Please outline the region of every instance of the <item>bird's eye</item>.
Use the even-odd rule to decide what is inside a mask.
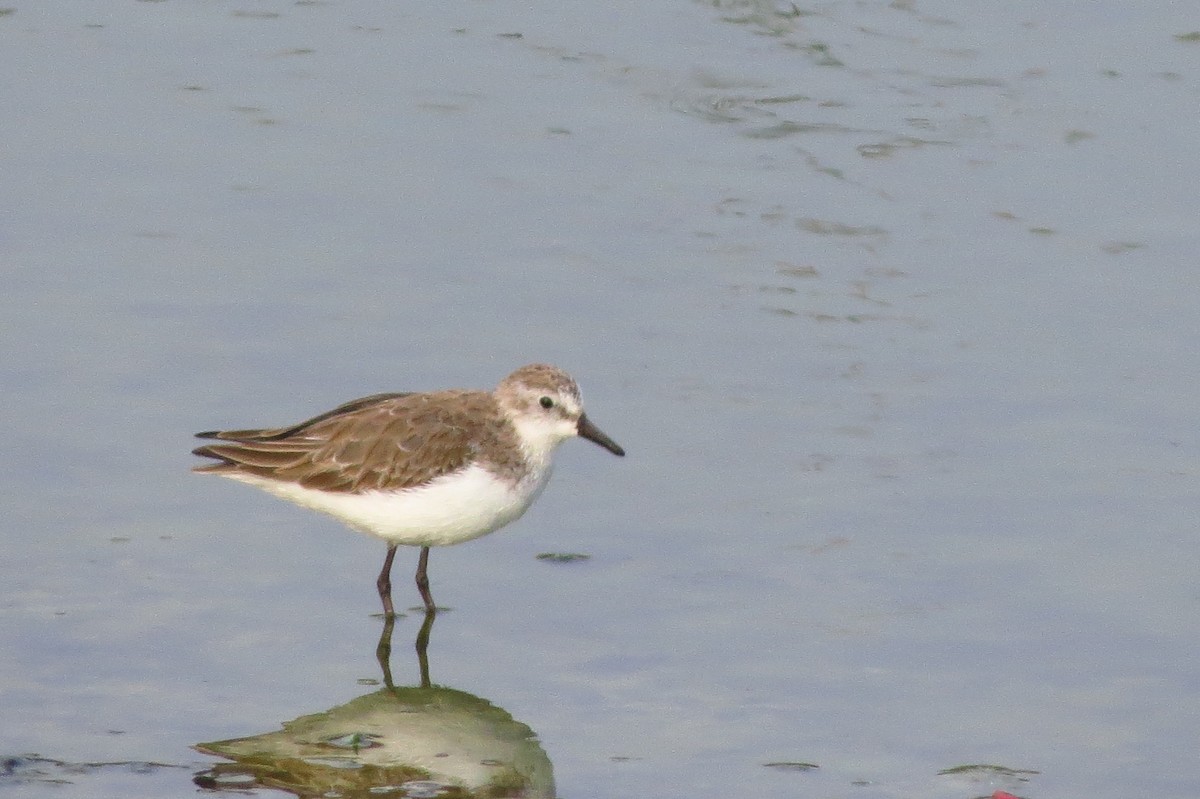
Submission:
[[[554,402],[552,398],[548,396],[542,396],[539,401],[541,406],[546,409],[552,408],[554,406]]]

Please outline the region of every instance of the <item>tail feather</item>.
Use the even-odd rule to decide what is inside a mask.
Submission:
[[[266,429],[252,429],[217,431],[206,431],[194,434],[196,438],[243,442],[244,441],[267,441],[279,438],[290,432],[294,429],[290,428]]]
[[[223,464],[208,464],[209,467],[223,465],[248,467],[252,469],[278,470],[293,466],[303,460],[304,454],[302,450],[284,447],[255,446],[251,444],[233,444],[229,445],[207,445],[193,450],[194,455],[219,459]]]

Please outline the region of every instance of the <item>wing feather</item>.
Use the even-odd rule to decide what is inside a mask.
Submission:
[[[419,486],[439,476],[465,467],[477,454],[472,442],[478,438],[482,421],[495,411],[492,395],[483,392],[451,391],[432,394],[380,394],[354,400],[299,424],[282,428],[208,432],[199,435],[223,442],[199,447],[193,453],[219,461],[195,468],[199,471],[234,476],[241,474],[296,483],[312,489],[355,493],[378,489],[395,490]]]

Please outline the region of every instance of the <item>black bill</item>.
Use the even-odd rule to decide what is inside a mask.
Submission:
[[[599,445],[618,456],[624,456],[626,451],[597,427],[584,415],[580,416],[577,425],[577,431],[578,435]]]

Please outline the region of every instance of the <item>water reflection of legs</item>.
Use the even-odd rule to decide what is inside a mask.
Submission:
[[[234,762],[212,764],[194,777],[195,784],[209,793],[257,795],[259,788],[285,792],[290,797],[398,795],[402,787],[411,795],[437,795],[555,799],[552,765],[533,731],[503,709],[476,695],[431,683],[427,654],[435,613],[427,613],[414,643],[421,672],[421,685],[395,685],[389,663],[396,616],[384,617],[377,653],[385,685],[328,710],[311,711],[282,724],[279,729],[253,736],[196,744],[197,751]],[[0,798],[5,795],[0,777]]]
[[[427,651],[431,632],[436,616],[436,609],[425,612],[423,623],[416,637],[415,644],[420,675],[420,687],[427,688],[431,686]],[[383,627],[376,651],[377,660],[381,668],[385,686],[390,689],[395,688],[390,665],[393,632],[396,618],[394,614],[385,614]]]
[[[431,608],[426,612],[423,623],[416,638],[415,647],[417,653],[420,675],[420,687],[425,688],[431,687],[427,650],[431,631],[436,615],[436,609]]]
[[[395,615],[391,613],[385,613],[383,629],[376,650],[376,657],[383,673],[384,683],[387,688],[394,688],[393,680],[390,667],[391,642],[395,620]]]

